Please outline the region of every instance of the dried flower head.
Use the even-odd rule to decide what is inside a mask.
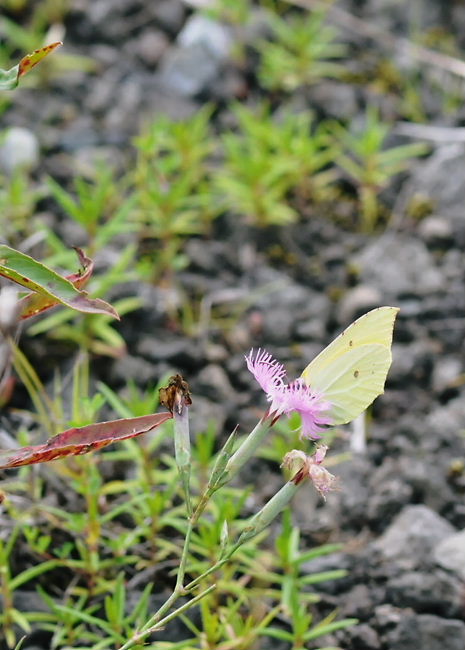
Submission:
[[[298,450],[293,450],[286,455],[283,460],[282,466],[292,470],[297,471],[292,480],[297,485],[306,478],[310,479],[321,496],[325,499],[327,493],[338,488],[338,479],[325,468],[322,466],[328,447],[322,444],[316,451],[313,456],[309,456],[302,451]]]

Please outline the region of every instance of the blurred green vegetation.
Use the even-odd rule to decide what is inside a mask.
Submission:
[[[173,428],[171,423],[136,440],[127,440],[105,452],[48,463],[46,472],[38,472],[36,467],[24,467],[4,480],[1,487],[10,495],[1,506],[14,526],[8,535],[0,537],[0,591],[3,605],[0,620],[7,648],[15,648],[19,637],[36,628],[51,633],[50,649],[66,647],[112,649],[126,643],[150,617],[154,608],[152,596],[175,579],[187,521],[185,506],[170,443]],[[201,601],[200,623],[182,615],[188,639],[180,643],[157,641],[157,647],[202,649],[206,638],[212,648],[259,648],[260,637],[288,639],[295,646],[354,624],[354,619],[336,620],[336,612],[317,622],[311,608],[321,600],[314,587],[320,583],[346,576],[344,569],[310,573],[302,568],[310,560],[338,551],[341,546],[332,544],[301,551],[300,532],[286,512],[281,535],[264,552],[261,545],[268,535],[266,531],[244,544],[226,565],[202,581],[202,590],[215,583],[217,589]],[[63,428],[84,426],[102,418],[103,409],[117,417],[134,417],[158,409],[158,386],[143,391],[130,382],[118,393],[103,382],[93,387],[88,356],[81,353],[73,367],[71,381],[57,375],[52,391],[45,388],[36,374],[34,384],[27,384],[38,412],[31,417],[51,434]],[[247,487],[228,485],[216,493],[192,535],[188,564],[189,581],[203,574],[221,556],[227,536],[236,537],[248,522],[242,518],[252,491]],[[198,432],[193,450],[193,490],[202,494],[214,465],[218,442],[215,426]],[[40,599],[29,609],[15,607],[15,593],[25,586],[36,590]],[[114,475],[115,466],[131,467],[129,478],[121,479]],[[23,445],[31,443],[31,431],[21,430],[18,441]],[[283,439],[290,432],[283,429],[275,435]],[[54,582],[56,576],[68,586],[64,589]],[[16,549],[24,549],[19,563]],[[31,372],[23,358],[25,372]],[[62,390],[67,383],[66,399]]]
[[[405,72],[384,54],[373,52],[373,62],[355,74],[351,65],[353,52],[323,11],[307,13],[284,2],[218,1],[207,15],[232,25],[237,35],[259,6],[265,12],[268,35],[243,48],[241,61],[254,85],[245,101],[216,106],[209,104],[184,121],[158,115],[133,138],[126,171],[116,172],[110,164],[95,165],[94,173],[65,182],[45,176],[42,169],[0,174],[0,234],[15,248],[36,237],[44,260],[55,267],[74,270],[75,257],[49,220],[70,223],[90,257],[104,260],[106,250],[115,253],[100,265],[88,288],[90,295],[104,297],[123,285],[168,284],[189,263],[184,248],[193,237],[212,238],[226,216],[246,230],[301,224],[315,216],[334,218],[339,228],[372,237],[386,229],[391,213],[381,194],[427,150],[419,143],[390,146],[394,120],[427,120],[422,94],[427,81],[423,70]],[[28,466],[4,482],[3,489],[14,496],[3,505],[15,528],[0,540],[0,592],[4,600],[0,620],[8,647],[13,649],[19,636],[37,626],[51,634],[51,648],[114,648],[142,624],[151,613],[151,594],[174,579],[186,518],[172,453],[166,445],[171,431],[167,425],[153,436],[125,442],[106,453],[52,463],[43,474]],[[263,536],[252,540],[216,577],[217,591],[202,602],[200,625],[184,618],[189,639],[182,643],[156,642],[157,650],[213,648],[220,650],[260,648],[260,636],[282,639],[296,649],[353,621],[315,620],[310,607],[319,598],[310,585],[343,576],[343,572],[302,576],[302,563],[336,549],[331,546],[300,552],[300,532],[286,517],[273,551],[258,548]],[[29,334],[72,343],[78,355],[70,378],[57,374],[50,388],[23,355],[17,359],[17,371],[30,394],[32,428],[19,433],[20,444],[33,444],[35,438],[112,415],[129,418],[157,409],[157,387],[142,390],[130,381],[118,392],[103,383],[92,387],[89,359],[96,355],[123,356],[127,343],[105,315],[77,315],[61,308],[28,327]],[[8,68],[19,50],[24,53],[43,45],[52,24],[62,24],[72,3],[65,0],[5,0],[0,25],[0,66]],[[189,563],[193,579],[221,552],[223,523],[247,507],[248,490],[230,487],[217,495],[195,536]],[[354,117],[331,119],[311,108],[312,88],[329,80],[366,90],[363,125]],[[217,430],[207,426],[198,435],[193,453],[199,489],[215,458]],[[31,582],[49,608],[19,612],[14,605],[14,592]],[[261,455],[269,462],[279,463],[291,442],[297,445],[294,422],[290,431],[275,436]],[[454,110],[462,94],[453,84],[446,87],[436,81],[437,96],[444,112]],[[425,43],[458,54],[453,36],[431,32],[420,35]],[[131,294],[112,303],[121,315],[139,309],[141,301]],[[108,476],[108,467],[131,465],[131,479],[123,481]],[[64,589],[49,588],[56,570],[73,577]],[[196,318],[202,296],[178,310]],[[19,541],[28,554],[20,560],[31,568],[17,570]],[[73,61],[84,70],[93,65],[84,57]],[[0,116],[8,109],[10,98],[0,98]],[[32,82],[40,88],[49,78],[45,72]],[[51,63],[63,75],[58,53]],[[147,575],[143,588],[137,575]],[[66,495],[66,505],[55,495]],[[46,201],[48,216],[41,214]]]

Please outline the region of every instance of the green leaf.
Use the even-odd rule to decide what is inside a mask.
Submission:
[[[43,59],[51,53],[63,43],[58,41],[36,50],[22,58],[19,63],[9,70],[0,70],[0,90],[12,90],[18,85],[20,77],[26,74]]]
[[[58,611],[72,615],[73,615],[75,620],[80,620],[89,624],[90,625],[95,625],[108,634],[110,638],[120,643],[124,643],[126,640],[123,636],[114,630],[111,624],[107,623],[105,620],[92,615],[84,611],[82,611],[61,605],[57,605],[56,607]]]
[[[9,90],[13,89],[18,85],[19,69],[19,64],[7,71],[0,69],[0,90]]]
[[[60,560],[47,560],[22,572],[10,581],[9,588],[13,591],[17,589],[22,585],[27,582],[46,572],[51,570],[63,564]]]
[[[21,628],[26,632],[30,632],[31,630],[30,624],[24,614],[17,610],[13,608],[14,609],[10,609],[9,614],[12,620]]]
[[[18,284],[46,298],[53,304],[60,303],[78,311],[90,313],[100,313],[107,314],[119,319],[119,316],[112,306],[100,299],[89,299],[86,292],[78,289],[72,282],[29,256],[5,245],[0,245],[0,274]]]
[[[264,630],[259,632],[260,635],[267,636],[285,641],[292,642],[293,640],[293,635],[286,631],[278,628],[272,627],[268,627]]]
[[[319,557],[325,555],[338,552],[343,548],[343,545],[339,543],[329,544],[323,545],[302,553],[293,561],[294,564],[299,565],[303,563]]]
[[[344,577],[347,575],[347,571],[343,569],[337,569],[329,571],[320,572],[306,576],[301,578],[302,584],[310,585],[311,584],[316,584],[322,582],[339,579]]]
[[[355,618],[351,618],[345,619],[339,621],[326,623],[323,621],[319,624],[311,629],[309,632],[304,635],[305,641],[309,641],[317,638],[321,636],[329,634],[342,629],[356,625],[359,621]]]

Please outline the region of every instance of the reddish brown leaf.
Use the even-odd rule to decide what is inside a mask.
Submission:
[[[12,450],[0,450],[0,469],[10,468],[50,461],[55,459],[73,455],[81,455],[99,449],[117,441],[135,437],[158,427],[172,417],[171,413],[159,413],[139,417],[98,423],[78,428],[72,428],[56,435],[42,445],[30,446]]]
[[[61,303],[58,300],[35,293],[31,293],[20,300],[20,316],[21,320],[29,318]],[[78,256],[81,267],[77,272],[65,276],[66,279],[73,283],[76,289],[81,289],[89,280],[93,272],[94,267],[94,263],[92,259],[86,256],[82,249],[75,247],[75,250]]]
[[[81,268],[75,273],[66,276],[67,279],[73,283],[75,287],[79,289],[83,287],[87,283],[91,276],[93,272],[94,267],[94,263],[92,259],[86,256],[83,250],[78,247],[73,247],[78,257]]]

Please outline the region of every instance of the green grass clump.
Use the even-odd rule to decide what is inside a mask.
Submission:
[[[297,114],[284,113],[281,118],[272,115],[268,107],[264,106],[254,110],[235,104],[234,111],[238,124],[237,132],[225,133],[222,137],[224,156],[223,166],[218,169],[213,180],[218,199],[223,208],[249,223],[263,227],[270,225],[285,225],[297,221],[300,215],[290,202],[291,195],[304,198],[309,202],[315,202],[325,197],[333,180],[333,174],[328,168],[332,155],[330,142],[320,128],[313,126],[311,114],[307,111]]]
[[[272,32],[272,41],[262,40],[257,45],[260,61],[257,77],[264,88],[275,91],[279,90],[289,92],[295,91],[300,87],[315,84],[326,78],[341,78],[344,73],[342,59],[346,52],[345,46],[337,40],[337,30],[326,24],[326,11],[288,17],[281,17],[276,14],[270,14],[270,24]]]
[[[407,170],[415,158],[426,153],[428,149],[423,143],[415,143],[385,148],[385,142],[391,130],[390,125],[384,122],[375,107],[367,108],[365,124],[359,129],[353,131],[339,123],[333,122],[329,128],[337,148],[336,162],[346,175],[355,185],[357,192],[361,211],[360,222],[363,231],[372,232],[376,228],[380,215],[380,206],[378,197],[381,191],[385,189],[396,175],[403,171]]]
[[[155,263],[151,260],[153,279],[171,269],[180,267],[180,254],[183,242],[192,235],[207,234],[218,213],[211,194],[209,157],[215,145],[210,131],[211,107],[205,107],[189,119],[179,122],[174,121],[165,116],[158,117],[135,139],[136,159],[129,181],[134,203],[131,217],[139,240],[155,240],[157,252]]]

